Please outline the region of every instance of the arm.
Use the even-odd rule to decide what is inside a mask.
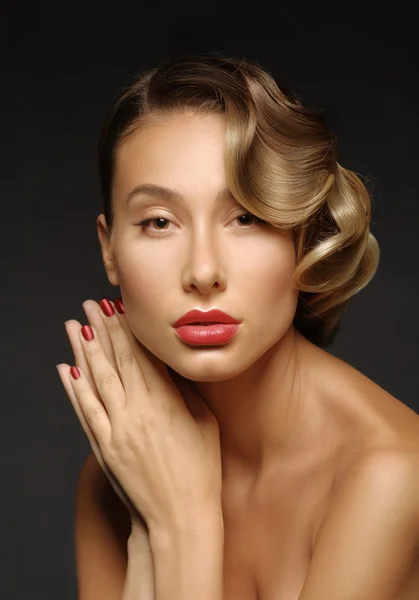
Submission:
[[[130,517],[127,510],[115,493],[98,463],[95,456],[91,453],[85,462],[80,472],[77,484],[75,503],[75,555],[77,575],[78,600],[85,600],[115,600],[122,597],[127,561],[127,542],[130,532]]]
[[[154,600],[154,568],[150,545],[146,526],[141,524],[137,527],[133,525],[131,534],[128,540],[128,562],[122,600]]]
[[[192,518],[188,525],[188,533],[177,527],[169,526],[163,530],[150,533],[150,541],[154,566],[154,600],[219,600],[223,600],[223,554],[224,534],[222,514],[208,517],[203,516],[199,523],[194,528]],[[127,576],[127,587],[122,600],[143,600],[138,590],[139,577],[136,573],[136,565],[141,563],[141,551],[142,541],[133,528],[128,546],[129,562],[132,566],[131,577]]]
[[[376,452],[365,458],[350,471],[319,532],[309,570],[299,600],[389,600],[396,600],[407,583],[419,554],[419,456],[410,455],[406,452],[388,450],[384,452]]]
[[[147,530],[139,526],[135,529],[137,550],[134,557],[127,555],[127,540],[129,549],[132,535],[131,518],[127,509],[114,490],[99,464],[94,454],[90,454],[84,464],[79,476],[76,495],[75,538],[78,596],[78,600],[129,600],[139,598],[143,600],[154,600],[153,585],[153,567]],[[127,589],[135,574],[135,592],[138,596],[123,595],[123,590]]]

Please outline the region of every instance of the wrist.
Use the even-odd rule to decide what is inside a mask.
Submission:
[[[132,524],[131,532],[128,538],[127,547],[129,555],[134,557],[140,555],[150,553],[150,546],[149,533],[147,527],[142,524],[133,521]]]
[[[149,528],[149,537],[151,548],[164,551],[175,547],[193,545],[198,541],[202,539],[212,539],[215,545],[219,544],[223,547],[224,539],[224,525],[222,511],[221,510],[205,511],[198,513],[189,513],[185,510],[185,514],[178,518],[156,526]]]
[[[218,527],[223,526],[223,517],[221,500],[218,500],[193,507],[189,506],[185,506],[180,510],[173,512],[158,520],[147,522],[147,526],[150,536],[156,538],[165,537],[169,534],[172,537],[176,537],[201,535],[202,530],[205,534],[211,527]]]
[[[223,596],[223,576],[224,532],[223,519],[218,516],[204,519],[198,523],[194,522],[186,529],[179,530],[179,528],[153,531],[150,536],[151,553],[155,567],[155,597],[165,599],[194,600],[198,598],[202,600],[221,600]]]

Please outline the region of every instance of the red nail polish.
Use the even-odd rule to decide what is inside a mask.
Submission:
[[[91,341],[94,337],[93,331],[89,325],[88,325],[81,327],[81,331],[83,336],[87,341]]]
[[[120,298],[116,298],[114,301],[114,303],[115,307],[119,314],[124,314],[124,307],[121,299]]]
[[[99,303],[100,306],[105,316],[109,317],[114,315],[115,314],[112,306],[110,302],[106,299],[102,299]]]
[[[74,366],[70,368],[70,371],[71,375],[74,379],[78,379],[80,377],[80,373],[78,368],[75,366]]]

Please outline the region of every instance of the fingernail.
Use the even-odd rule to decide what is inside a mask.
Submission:
[[[121,299],[120,298],[116,298],[114,301],[114,303],[115,307],[119,314],[124,314],[124,307]]]
[[[83,336],[87,341],[91,341],[94,337],[93,331],[91,327],[88,325],[81,327],[81,331]]]
[[[110,302],[106,299],[102,299],[99,303],[100,306],[105,316],[109,317],[114,315],[115,314],[112,306]]]
[[[74,366],[70,368],[70,371],[71,375],[74,379],[78,379],[80,377],[80,373],[78,368],[75,366]]]

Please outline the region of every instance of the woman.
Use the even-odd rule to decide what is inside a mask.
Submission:
[[[419,539],[418,415],[359,372],[323,349],[333,340],[351,297],[370,282],[379,264],[379,246],[370,231],[371,200],[360,178],[337,163],[335,138],[320,115],[305,106],[257,64],[214,56],[177,58],[141,75],[116,101],[99,143],[99,165],[104,211],[96,220],[104,264],[110,284],[120,287],[122,300],[83,303],[89,326],[70,319],[66,324],[77,367],[58,365],[59,375],[93,448],[78,482],[76,513],[76,553],[80,599],[201,600],[412,600],[419,597],[418,543]]]

